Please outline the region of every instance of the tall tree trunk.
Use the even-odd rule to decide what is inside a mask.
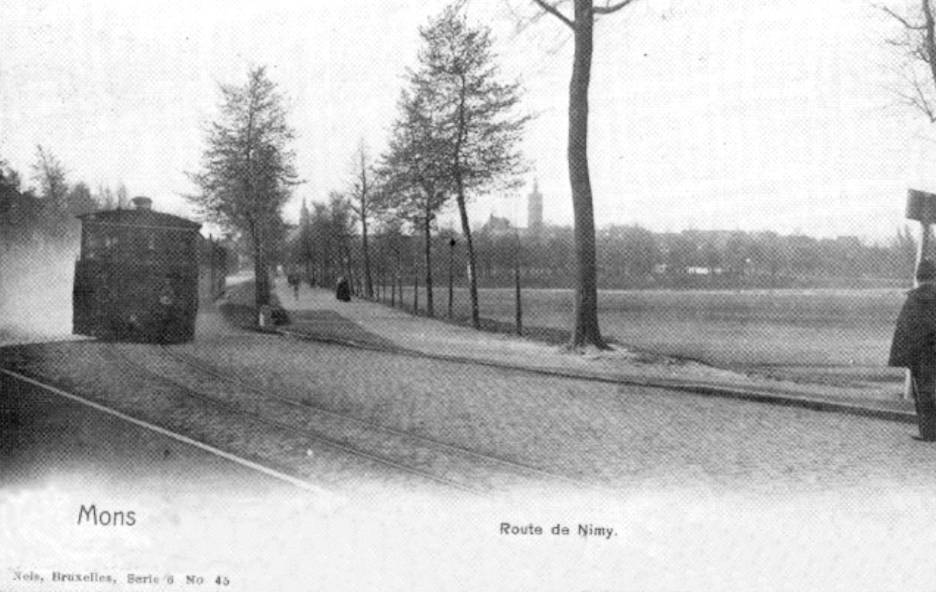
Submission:
[[[592,0],[575,0],[574,41],[574,54],[572,75],[569,88],[569,117],[568,162],[573,203],[576,271],[573,318],[569,347],[574,348],[586,345],[592,345],[603,349],[607,347],[600,333],[597,312],[597,287],[595,225],[587,155],[588,113],[588,94],[593,45],[593,33],[594,15],[592,11]]]
[[[449,243],[449,255],[448,278],[448,309],[447,307],[448,318],[453,318],[453,307],[454,285],[453,277],[454,259],[454,249],[456,242],[454,238],[450,238]]]
[[[434,317],[434,305],[432,275],[431,252],[431,220],[430,211],[426,212],[424,227],[424,254],[426,269],[425,285],[427,294],[426,297],[426,312],[428,317]]]
[[[476,259],[466,206],[463,184],[460,175],[456,175],[458,185],[457,200],[462,230],[465,237],[468,272],[470,302],[471,308],[471,317],[472,325],[476,330],[481,328],[479,309],[476,266]]]
[[[522,312],[522,300],[520,270],[519,262],[517,261],[514,272],[515,294],[515,331],[517,335],[523,335]]]
[[[391,291],[391,306],[396,306],[396,296],[399,295],[399,299],[401,306],[403,306],[402,283],[402,271],[401,254],[398,249],[395,249],[395,261],[394,274],[391,280],[393,284]]]
[[[362,239],[364,282],[364,291],[366,297],[372,299],[374,295],[369,252],[368,231],[366,217],[363,211],[361,216],[362,230]],[[362,210],[365,208],[362,203]]]
[[[253,244],[254,256],[255,288],[255,304],[258,309],[262,306],[270,304],[270,282],[268,266],[262,234],[261,223],[254,226],[251,236]]]
[[[932,82],[936,85],[936,25],[930,0],[921,0],[921,6],[924,17],[924,31],[925,29],[924,53],[926,57],[925,62],[929,65]]]
[[[331,248],[326,239],[320,250],[319,255],[321,286],[328,288],[333,285],[331,272],[332,264]]]
[[[356,288],[357,284],[355,276],[350,243],[349,239],[345,238],[342,242],[343,246],[344,269],[341,273],[346,277],[352,292],[355,292],[355,297],[360,293]]]
[[[476,262],[466,205],[463,176],[460,166],[462,149],[467,133],[467,123],[465,115],[466,107],[467,81],[463,73],[460,78],[460,92],[458,110],[458,119],[459,131],[454,152],[453,172],[457,185],[457,200],[462,228],[466,241],[466,251],[468,266],[469,291],[471,310],[471,319],[473,328],[480,329],[480,320],[477,283]]]

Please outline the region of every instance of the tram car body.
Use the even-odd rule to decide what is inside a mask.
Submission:
[[[109,340],[172,343],[189,341],[194,338],[196,314],[198,309],[200,276],[199,269],[200,224],[180,217],[153,211],[150,198],[138,197],[133,200],[135,208],[106,210],[79,216],[82,224],[80,257],[76,263],[73,293],[73,333]],[[213,272],[210,277],[201,281],[213,291],[218,280]],[[211,259],[215,258],[215,250],[211,248]]]

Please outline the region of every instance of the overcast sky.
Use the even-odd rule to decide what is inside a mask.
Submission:
[[[890,237],[901,222],[907,186],[936,190],[936,130],[895,98],[900,57],[883,39],[898,32],[895,24],[869,3],[856,0],[643,0],[598,23],[591,95],[590,159],[598,225],[637,223],[656,231],[686,229],[767,229],[823,236],[854,234],[877,239]],[[344,188],[351,176],[353,151],[362,138],[375,153],[383,150],[405,68],[415,62],[419,26],[440,11],[445,1],[347,0],[340,2],[164,1],[160,3],[0,0],[0,155],[27,177],[39,143],[51,150],[67,167],[72,182],[126,184],[132,194],[150,195],[162,210],[190,214],[179,195],[193,190],[184,173],[197,170],[204,143],[204,124],[218,112],[218,83],[240,84],[251,66],[264,65],[289,98],[290,120],[298,132],[298,168],[305,181],[286,210],[287,219],[295,219],[301,199],[324,200],[330,190]],[[565,160],[567,92],[572,46],[567,28],[547,17],[517,32],[515,16],[534,13],[530,0],[471,0],[469,17],[493,26],[504,76],[521,80],[525,90],[524,109],[535,114],[522,148],[535,167],[516,196],[480,196],[472,212],[479,221],[494,212],[525,226],[525,198],[535,175],[545,196],[544,217],[553,223],[570,224],[571,209]],[[894,0],[890,6],[904,11],[905,0]]]

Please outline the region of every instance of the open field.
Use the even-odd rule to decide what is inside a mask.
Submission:
[[[639,349],[698,360],[716,366],[781,377],[840,384],[856,381],[893,383],[896,392],[901,388],[903,371],[885,367],[893,326],[904,298],[903,289],[870,290],[679,291],[601,291],[599,297],[602,334],[621,343]],[[525,326],[568,328],[573,298],[570,290],[527,289],[523,291],[523,322]],[[481,316],[508,323],[514,321],[514,291],[510,289],[481,289],[480,294]],[[455,317],[469,316],[468,290],[460,289],[455,291]],[[444,317],[447,310],[447,289],[434,289],[436,317]],[[404,289],[404,303],[412,307],[412,288]],[[426,300],[424,290],[420,290],[420,309],[424,309]]]

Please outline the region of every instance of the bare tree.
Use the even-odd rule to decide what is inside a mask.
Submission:
[[[116,202],[118,208],[125,208],[129,206],[130,202],[129,192],[126,186],[123,182],[120,182],[116,191]]]
[[[327,239],[330,243],[330,252],[334,255],[335,259],[332,263],[336,275],[344,275],[351,284],[355,286],[353,269],[354,265],[351,247],[351,243],[354,232],[353,209],[350,201],[345,195],[332,190],[329,194],[328,213],[328,234]]]
[[[246,233],[252,243],[256,288],[256,303],[258,307],[270,303],[269,262],[281,223],[281,209],[298,180],[293,163],[295,156],[290,146],[295,134],[287,123],[283,99],[262,66],[249,71],[247,83],[241,87],[221,85],[222,100],[220,119],[210,124],[207,140],[208,145],[202,157],[202,171],[189,177],[202,189],[200,195],[190,196],[190,200],[211,220],[229,229],[236,229]]]
[[[373,285],[369,244],[368,223],[374,207],[372,198],[374,191],[374,174],[369,159],[366,147],[362,139],[359,145],[355,159],[356,177],[352,184],[350,194],[350,207],[360,221],[362,236],[362,257],[364,280],[364,293],[367,298],[373,298]]]
[[[904,16],[885,6],[879,6],[883,11],[899,22],[903,29],[903,34],[898,38],[887,40],[890,44],[903,50],[908,60],[903,74],[909,89],[896,91],[898,95],[910,106],[924,114],[931,123],[936,123],[936,27],[931,0],[919,0],[919,10],[916,14]]]
[[[316,282],[319,286],[330,286],[336,275],[333,271],[332,259],[333,253],[338,251],[332,246],[330,213],[327,205],[314,202],[309,224],[309,234],[310,241],[308,249],[314,261],[316,270],[313,275],[317,276]]]
[[[395,211],[402,218],[410,221],[423,233],[427,300],[426,311],[428,316],[434,316],[433,284],[431,258],[431,235],[437,213],[446,203],[451,193],[449,172],[442,148],[443,141],[438,132],[428,95],[429,89],[417,86],[412,93],[404,90],[399,101],[400,114],[394,125],[387,153],[382,158],[382,175],[386,180],[381,194],[381,208]]]
[[[98,184],[95,196],[95,198],[100,204],[103,209],[112,209],[116,207],[116,201],[113,190],[110,187],[103,184]]]
[[[589,108],[588,95],[593,49],[593,33],[596,16],[612,14],[631,4],[636,0],[609,1],[596,6],[592,0],[572,0],[572,14],[568,15],[561,9],[566,2],[560,1],[532,0],[544,11],[572,30],[574,39],[574,52],[572,72],[569,88],[568,140],[567,155],[574,216],[574,235],[576,263],[573,321],[569,346],[573,348],[588,345],[604,348],[608,347],[600,334],[598,315],[595,224],[587,152],[588,112]]]
[[[42,220],[53,237],[60,238],[68,231],[70,224],[68,202],[69,187],[66,178],[66,169],[54,154],[42,146],[37,145],[36,160],[33,166],[33,179],[38,187],[38,192],[42,205]]]

